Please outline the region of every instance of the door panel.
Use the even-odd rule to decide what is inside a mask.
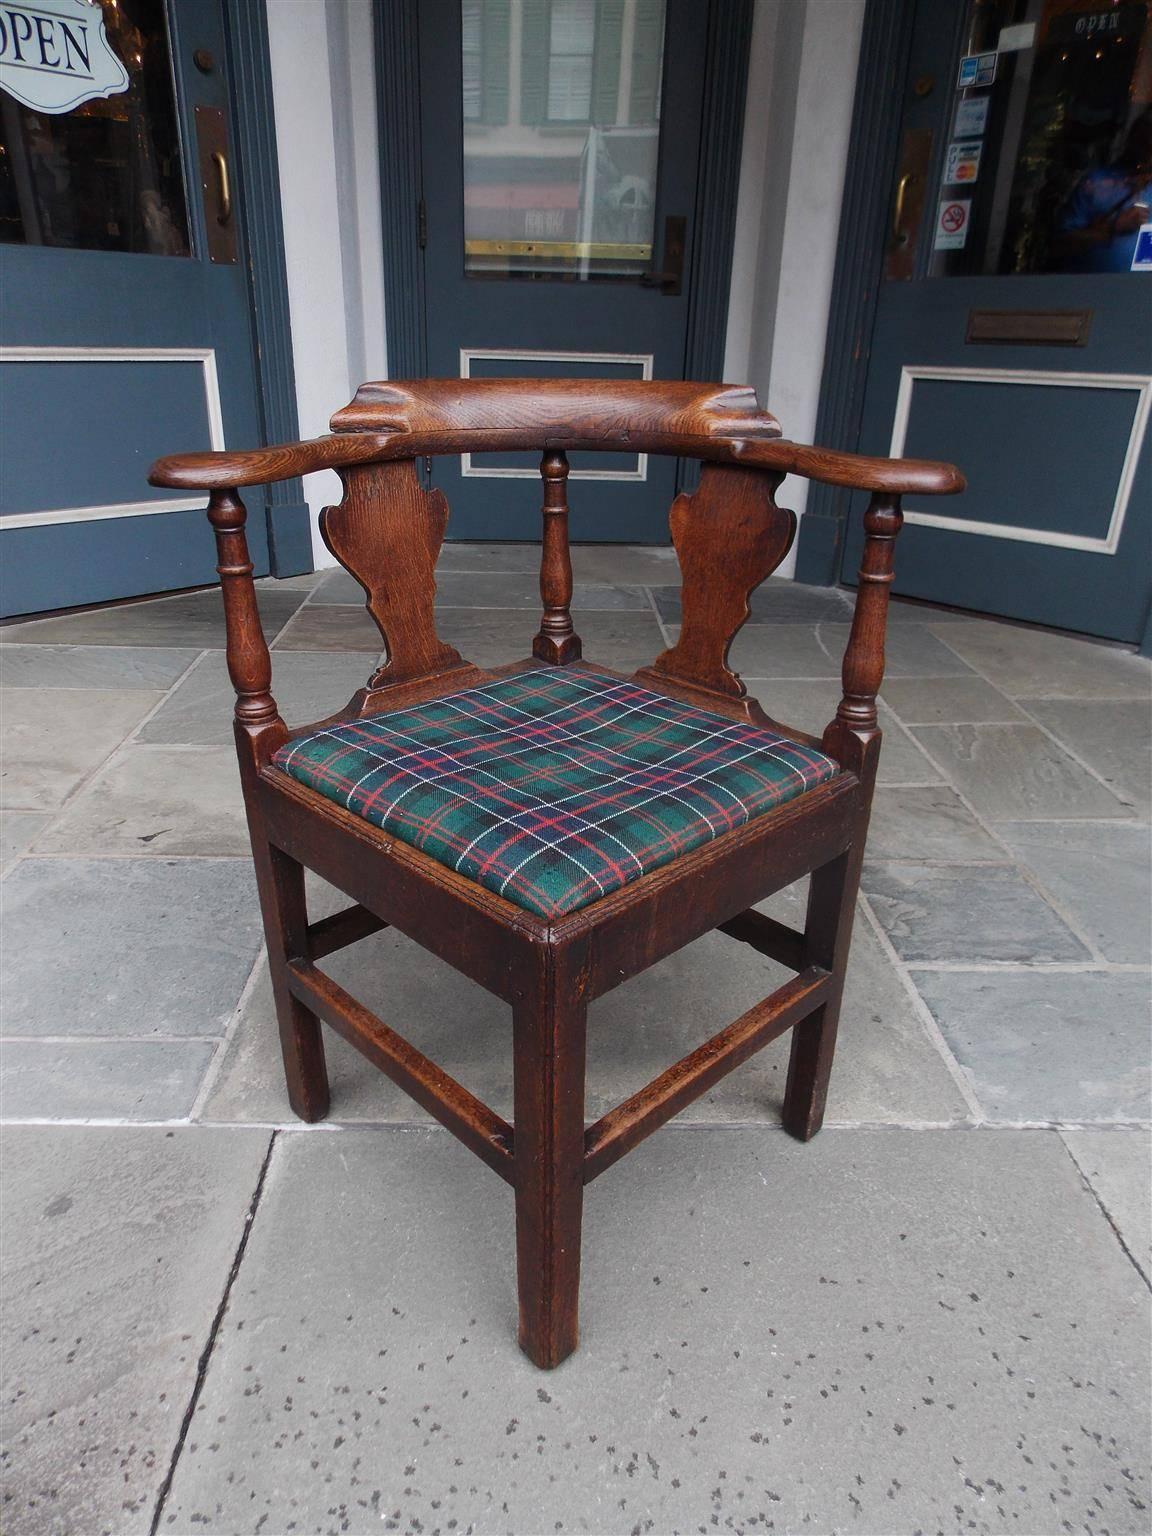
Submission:
[[[903,594],[1127,641],[1140,640],[1152,593],[1152,453],[1147,426],[1152,378],[1152,277],[1129,268],[1146,185],[1152,190],[1152,153],[1138,150],[1152,70],[1152,17],[1145,3],[1104,11],[1072,0],[992,0],[982,4],[921,2],[908,73],[902,157],[892,189],[890,245],[871,350],[860,447],[864,451],[952,459],[969,475],[969,491],[952,502],[908,503],[894,590]],[[919,215],[908,198],[912,153],[923,156],[926,135],[933,144]],[[857,506],[846,542],[843,578],[854,581],[862,540]],[[1104,190],[1129,212],[1106,229],[1092,225]],[[991,83],[958,87],[962,67],[994,73]]]
[[[687,288],[699,153],[707,8],[693,0],[424,0],[419,6],[428,360],[432,376],[683,378],[687,332]],[[578,455],[573,461],[572,538],[666,543],[668,508],[675,490],[675,461]],[[467,464],[437,459],[432,473],[452,503],[451,537],[521,539],[538,537],[540,492],[536,465],[484,455]]]
[[[0,399],[5,437],[0,532],[4,571],[2,612],[11,615],[214,582],[215,561],[202,518],[203,498],[175,498],[146,485],[147,466],[158,452],[259,441],[260,424],[244,261],[214,262],[208,254],[206,198],[213,218],[220,214],[218,185],[203,186],[197,169],[195,108],[227,109],[226,44],[219,1],[110,0],[103,7],[110,45],[126,65],[130,88],[56,116],[33,111],[0,90],[7,179],[0,183],[0,328]],[[269,567],[263,502],[251,497],[251,541],[258,572]],[[198,50],[209,71],[192,64]]]

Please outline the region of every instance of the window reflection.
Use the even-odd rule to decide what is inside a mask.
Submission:
[[[650,266],[658,153],[665,0],[461,0],[463,89],[465,268],[475,276],[592,278],[636,276]]]
[[[1152,5],[1146,0],[973,0],[964,53],[997,55],[994,82],[957,91],[949,145],[960,153],[947,154],[937,209],[931,275],[1129,272],[1139,228],[1152,220]],[[949,231],[943,212],[950,203],[966,208],[963,244]]]
[[[90,101],[59,115],[29,110],[0,88],[0,239],[10,243],[186,256],[189,252],[188,224],[172,71],[163,0],[103,0],[102,9],[109,44],[128,70],[130,85],[123,93]]]

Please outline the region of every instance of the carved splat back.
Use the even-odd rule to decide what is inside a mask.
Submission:
[[[731,643],[749,615],[749,599],[757,587],[778,567],[790,549],[796,531],[796,514],[777,506],[773,495],[783,476],[769,471],[705,464],[697,492],[677,496],[670,515],[670,528],[682,575],[682,623],[678,641],[637,676],[669,681],[739,700],[747,693],[741,678],[726,664]]]
[[[324,509],[319,522],[325,545],[367,592],[367,609],[379,628],[389,655],[385,665],[374,675],[369,686],[375,689],[468,666],[456,650],[439,639],[434,619],[435,567],[447,526],[448,503],[440,490],[426,491],[419,483],[413,458],[347,468],[340,472],[345,494],[339,505]]]

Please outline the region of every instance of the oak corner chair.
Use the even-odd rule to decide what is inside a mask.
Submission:
[[[307,1122],[330,1108],[321,1021],[345,1037],[515,1189],[521,1345],[538,1367],[554,1367],[576,1348],[583,1186],[769,1041],[793,1031],[782,1120],[791,1135],[807,1141],[822,1124],[880,741],[876,707],[901,494],[955,494],[965,482],[951,465],[840,454],[787,442],[750,389],[693,383],[424,380],[367,384],[332,418],[333,435],[287,446],[166,457],[152,468],[153,485],[210,492],[208,516],[217,536],[241,775],[258,879],[290,1105]],[[245,539],[241,489],[329,468],[340,473],[344,499],[321,515],[325,544],[364,589],[389,659],[331,719],[291,731],[278,713]],[[630,678],[584,660],[572,619],[565,453],[574,449],[676,455],[703,461],[698,490],[676,498],[669,521],[682,576],[682,624],[677,642]],[[837,712],[819,739],[769,718],[726,662],[753,592],[786,556],[796,520],[773,499],[786,473],[869,492],[863,560]],[[434,571],[449,515],[443,494],[421,488],[419,458],[496,449],[542,452],[542,617],[528,658],[490,671],[472,665],[436,634]],[[585,1022],[589,1002],[713,928],[795,970],[793,979],[590,1126],[584,1120]],[[392,924],[512,1006],[515,1124],[508,1123],[351,997],[318,964],[327,954]],[[755,903],[810,873],[806,927],[797,931],[755,910]],[[332,917],[310,923],[304,896],[305,866],[348,894],[354,904]]]

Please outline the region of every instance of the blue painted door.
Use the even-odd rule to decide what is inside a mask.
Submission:
[[[423,0],[419,6],[428,366],[433,377],[684,378],[708,7],[699,0]],[[579,540],[668,542],[667,513],[675,488],[676,462],[641,455],[572,456],[572,538]],[[484,454],[466,461],[437,459],[432,474],[450,497],[454,538],[534,539],[538,537],[540,494],[537,461],[527,454]]]
[[[260,429],[236,174],[229,133],[225,33],[219,0],[105,0],[101,6],[46,0],[29,19],[30,32],[16,23],[26,7],[6,4],[0,38],[0,340],[0,599],[5,617],[214,582],[214,557],[199,498],[179,498],[146,485],[147,466],[160,452],[258,442]],[[99,21],[113,62],[123,66],[110,94],[93,96],[65,111],[43,111],[38,91],[58,89],[49,73],[67,66],[78,77],[76,95],[98,82]],[[258,572],[267,571],[268,551],[261,501],[252,497],[250,528]]]
[[[895,590],[906,595],[1124,641],[1140,641],[1152,598],[1152,449],[1147,425],[1152,387],[1152,261],[1141,271],[1136,246],[1152,234],[1151,6],[1144,0],[1106,5],[1060,0],[920,0],[907,75],[901,158],[891,191],[889,249],[870,358],[861,451],[953,459],[968,475],[969,491],[955,501],[907,504]],[[853,582],[860,555],[860,507],[855,507],[845,551],[843,579]]]

